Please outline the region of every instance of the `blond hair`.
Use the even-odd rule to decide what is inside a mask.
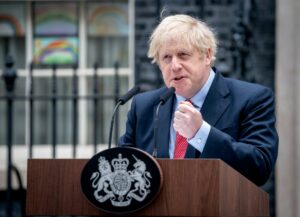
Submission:
[[[174,40],[183,44],[187,46],[194,47],[198,50],[200,54],[206,54],[209,48],[211,50],[212,58],[212,65],[216,58],[217,46],[217,40],[211,28],[209,27],[204,22],[187,15],[179,14],[166,17],[163,19],[153,32],[149,40],[149,48],[147,56],[152,59],[152,63],[158,63],[158,59],[159,51],[162,45],[170,40]]]

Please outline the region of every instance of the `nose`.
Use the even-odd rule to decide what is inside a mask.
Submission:
[[[177,57],[173,57],[171,63],[171,70],[176,72],[177,71],[181,69],[182,67],[178,58]]]

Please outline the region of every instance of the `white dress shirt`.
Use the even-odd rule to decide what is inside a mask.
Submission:
[[[189,139],[188,142],[191,145],[196,149],[201,152],[202,152],[205,146],[211,127],[207,122],[203,121],[202,125],[193,138]],[[211,69],[210,74],[208,79],[206,82],[199,92],[198,92],[189,100],[192,101],[193,105],[200,110],[203,104],[215,76],[215,72]],[[172,160],[174,157],[175,144],[176,136],[176,132],[174,128],[173,129],[173,124],[174,114],[177,109],[179,104],[187,99],[181,96],[176,94],[176,100],[174,104],[173,113],[171,121],[170,132],[169,151],[169,155]]]

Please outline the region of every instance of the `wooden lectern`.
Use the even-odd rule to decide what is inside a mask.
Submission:
[[[127,216],[166,216],[221,217],[265,217],[269,216],[269,200],[268,196],[265,192],[220,160],[202,159],[172,160],[158,159],[158,160],[163,172],[164,181],[162,189],[157,198],[147,207],[135,213],[128,214]],[[88,160],[84,159],[28,159],[27,197],[26,210],[27,216],[46,215],[57,215],[62,216],[69,215],[88,216],[112,216],[110,214],[105,213],[92,206],[81,191],[80,180],[81,171]]]

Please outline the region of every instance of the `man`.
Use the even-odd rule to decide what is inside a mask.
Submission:
[[[221,159],[258,185],[265,184],[274,166],[277,157],[278,147],[278,136],[275,128],[274,99],[272,91],[264,86],[226,78],[211,68],[215,59],[217,44],[214,34],[205,23],[186,15],[176,15],[164,18],[151,35],[149,47],[148,56],[153,59],[153,63],[157,63],[162,73],[166,87],[140,94],[133,99],[126,126],[126,132],[120,139],[120,145],[131,144],[152,154],[154,147],[154,113],[159,102],[159,98],[170,86],[176,89],[174,96],[161,107],[159,114],[158,134],[157,145],[159,158],[217,158]]]

